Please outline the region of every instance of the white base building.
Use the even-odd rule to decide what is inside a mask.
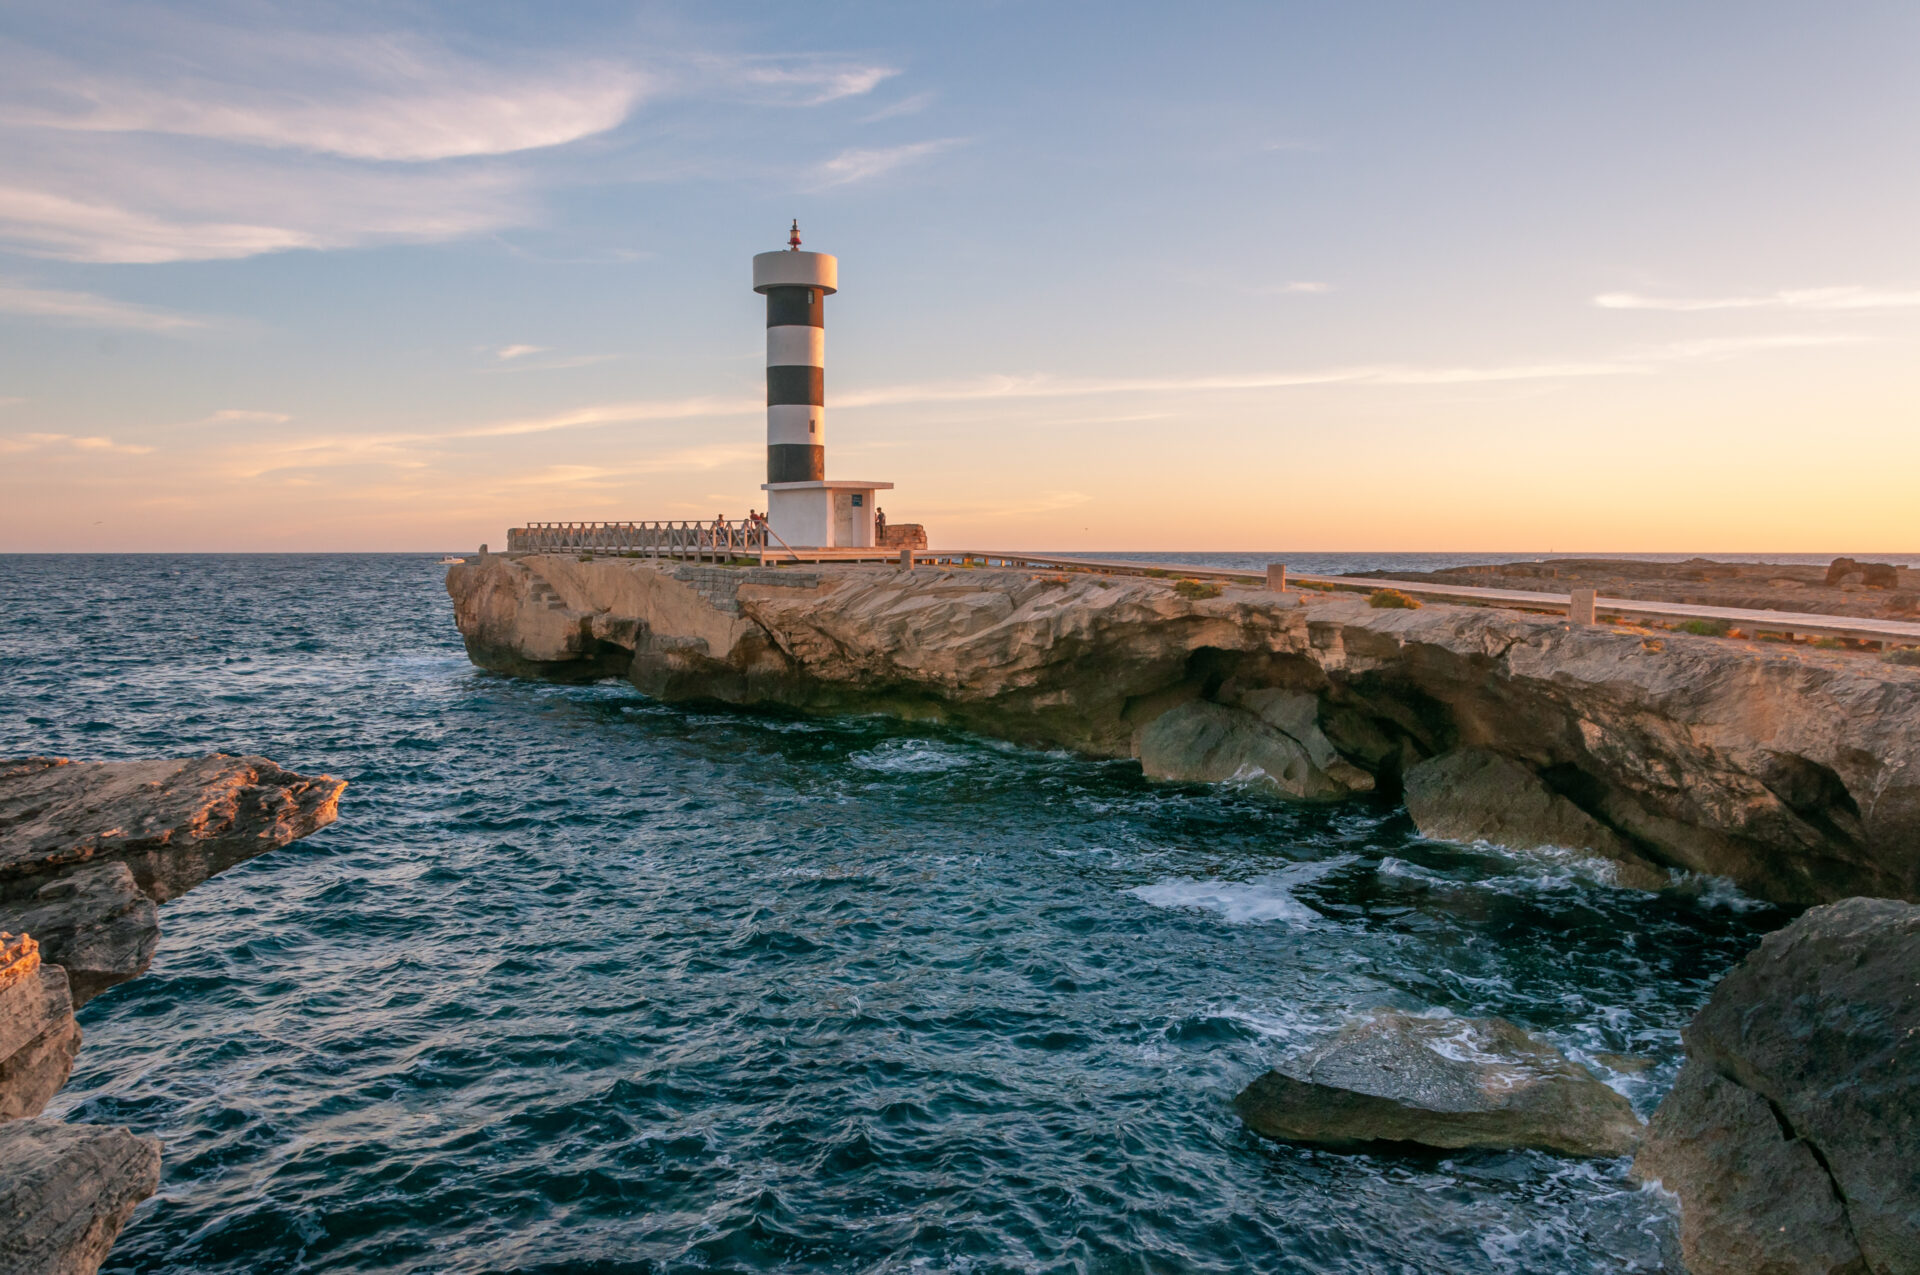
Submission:
[[[876,545],[875,512],[877,491],[892,489],[892,482],[822,479],[806,481],[761,484],[768,495],[767,513],[770,529],[790,547],[827,548],[872,547]]]

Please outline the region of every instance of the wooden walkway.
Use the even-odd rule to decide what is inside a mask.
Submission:
[[[1596,614],[1632,620],[1721,622],[1746,631],[1810,637],[1840,637],[1898,645],[1920,645],[1920,622],[1611,598],[1602,596],[1595,599]],[[1165,575],[1266,585],[1264,570],[998,551],[933,552],[917,551],[916,562],[966,562],[1013,567],[1078,568],[1133,575]],[[1289,574],[1289,582],[1370,593],[1388,588],[1422,598],[1566,614],[1574,602],[1569,594],[1352,577]]]

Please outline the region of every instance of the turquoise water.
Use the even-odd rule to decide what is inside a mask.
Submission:
[[[106,1269],[121,1272],[625,1271],[1574,1272],[1676,1270],[1670,1214],[1612,1163],[1522,1153],[1352,1155],[1264,1143],[1242,1131],[1228,1103],[1268,1063],[1357,1011],[1382,1006],[1507,1015],[1575,1051],[1651,1058],[1651,1070],[1608,1075],[1648,1112],[1677,1069],[1678,1029],[1778,914],[1714,886],[1658,897],[1613,890],[1565,867],[1423,842],[1392,806],[1286,807],[1213,788],[1146,784],[1133,764],[1075,759],[877,719],[814,721],[659,706],[621,683],[556,688],[480,674],[464,659],[432,556],[0,557],[10,623],[0,635],[0,751],[112,758],[231,750],[351,779],[336,826],[219,876],[161,911],[165,935],[151,972],[84,1008],[85,1045],[55,1115],[128,1125],[165,1142],[165,1182],[125,1229]]]

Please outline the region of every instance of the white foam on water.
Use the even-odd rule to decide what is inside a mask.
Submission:
[[[1549,846],[1526,850],[1517,850],[1484,840],[1457,844],[1499,861],[1505,869],[1478,879],[1455,878],[1391,856],[1382,859],[1376,871],[1380,876],[1421,882],[1428,885],[1464,889],[1480,889],[1507,892],[1559,893],[1595,884],[1617,889],[1636,889],[1619,883],[1620,864],[1584,849]]]
[[[1751,912],[1771,905],[1747,895],[1731,880],[1724,877],[1687,874],[1680,883],[1684,891],[1693,894],[1698,906],[1708,911],[1721,910],[1737,913]]]
[[[885,741],[870,749],[850,754],[848,761],[857,768],[887,774],[937,774],[979,765],[980,759],[954,746],[936,741],[919,739],[894,739]]]
[[[1293,894],[1293,888],[1313,881],[1353,861],[1354,856],[1339,856],[1329,859],[1296,864],[1251,880],[1237,881],[1172,877],[1124,891],[1155,907],[1216,912],[1231,925],[1277,921],[1308,925],[1323,919],[1322,914],[1301,901]]]

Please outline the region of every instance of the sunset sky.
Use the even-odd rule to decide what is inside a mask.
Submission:
[[[329,4],[11,5],[0,11],[0,550],[468,549],[527,519],[710,517],[764,506],[763,311],[748,266],[799,218],[807,247],[840,255],[841,291],[828,305],[828,475],[894,481],[884,508],[951,548],[1920,552],[1920,5],[1775,3],[1689,4]]]

